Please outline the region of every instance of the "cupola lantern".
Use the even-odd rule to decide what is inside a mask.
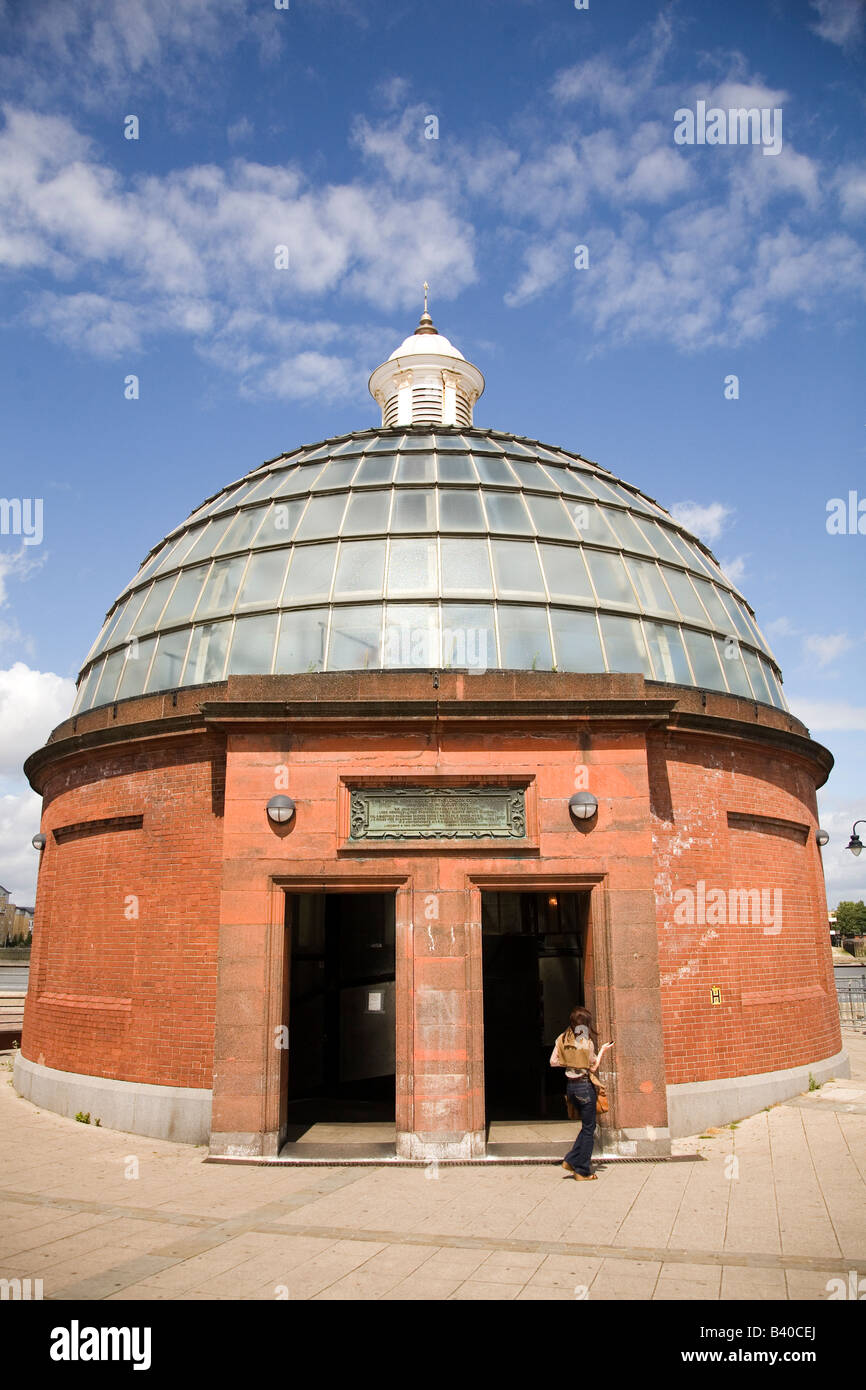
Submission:
[[[484,377],[477,367],[467,361],[448,339],[438,332],[427,309],[427,284],[424,288],[424,310],[416,329],[370,377],[369,390],[382,409],[382,427],[390,428],[423,424],[469,428],[473,425],[473,406],[484,390]]]

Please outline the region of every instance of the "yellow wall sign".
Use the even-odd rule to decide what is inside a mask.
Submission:
[[[721,1005],[721,992],[720,987],[716,986],[711,987],[711,1005]]]

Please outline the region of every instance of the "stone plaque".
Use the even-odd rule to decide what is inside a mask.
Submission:
[[[352,789],[351,794],[349,839],[354,840],[375,840],[505,838],[525,839],[526,833],[525,789],[488,787],[444,788],[395,788],[386,789]]]

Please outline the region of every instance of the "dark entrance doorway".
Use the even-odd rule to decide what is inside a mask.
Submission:
[[[584,963],[589,912],[589,892],[486,892],[482,893],[482,947],[486,1120],[564,1119],[562,1074],[548,1065],[555,1037],[567,1026],[570,1009],[584,1002]]]
[[[288,1140],[295,1140],[315,1123],[393,1122],[395,1114],[395,903],[393,893],[301,893],[289,897],[287,907],[291,944],[289,989]]]

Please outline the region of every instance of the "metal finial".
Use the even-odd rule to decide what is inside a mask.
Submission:
[[[435,335],[437,331],[428,312],[428,296],[429,286],[425,281],[423,286],[424,298],[424,309],[417,328],[415,329],[416,334],[430,334]]]

